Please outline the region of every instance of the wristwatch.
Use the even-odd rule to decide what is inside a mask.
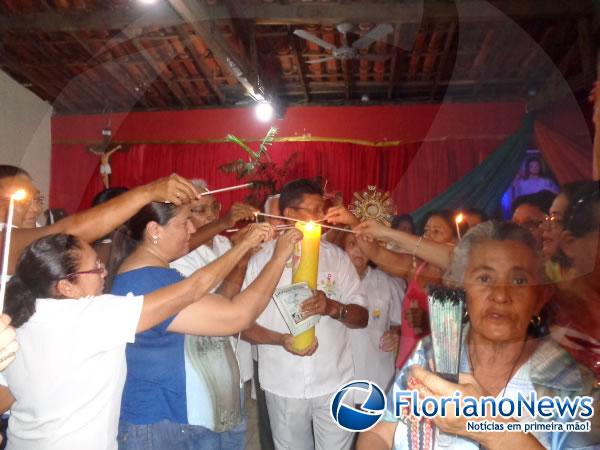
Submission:
[[[344,305],[341,305],[337,319],[337,320],[341,321],[345,320],[345,319],[347,315],[347,305],[343,304]]]

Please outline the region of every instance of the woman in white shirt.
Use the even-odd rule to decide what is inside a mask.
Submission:
[[[224,305],[218,296],[204,295],[223,279],[220,274],[228,272],[246,252],[270,236],[267,224],[252,229],[241,243],[225,255],[186,279],[142,297],[102,295],[106,271],[91,246],[74,236],[63,234],[47,236],[34,242],[21,255],[14,275],[8,285],[5,310],[12,318],[22,350],[15,361],[4,373],[8,385],[15,399],[8,431],[8,449],[65,450],[115,449],[121,396],[126,373],[125,344],[134,341],[136,333],[146,330],[174,315],[193,311],[194,317],[205,329],[207,335],[219,334],[224,327],[229,331],[233,323],[215,320],[216,316],[223,318],[224,309],[230,308],[232,317],[240,318],[240,329],[251,323],[269,301],[262,296],[252,295]],[[289,236],[285,250],[291,252],[298,237]],[[194,308],[185,308],[193,303]]]

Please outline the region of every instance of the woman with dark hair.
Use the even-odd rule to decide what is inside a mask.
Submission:
[[[568,207],[573,201],[577,199],[578,192],[587,190],[597,188],[598,183],[594,181],[580,181],[562,185],[560,192],[554,199],[542,226],[542,252],[546,261],[546,272],[548,276],[553,282],[561,282],[571,267],[571,262],[560,247],[564,228],[565,215]]]
[[[544,190],[548,190],[554,193],[558,193],[559,189],[555,182],[551,179],[544,176],[542,169],[542,163],[539,157],[535,156],[530,156],[525,163],[525,173],[523,176],[519,176],[513,185],[513,193],[512,198],[515,199],[521,196],[526,195],[533,194]]]
[[[108,264],[111,254],[113,234],[117,232],[117,229],[109,234],[98,239],[93,246],[103,264]],[[108,188],[103,190],[96,195],[92,201],[92,206],[96,206],[106,202],[128,191],[128,189],[123,187],[116,187],[114,188]]]
[[[196,416],[194,409],[204,407],[194,403],[187,389],[188,374],[194,369],[185,357],[185,335],[210,336],[225,336],[235,334],[249,326],[268,303],[295,244],[302,236],[298,230],[290,230],[278,240],[274,255],[257,279],[245,290],[229,299],[215,295],[213,304],[218,313],[212,315],[212,322],[221,325],[218,332],[205,329],[194,305],[169,318],[138,336],[135,343],[128,345],[126,350],[128,370],[122,401],[118,441],[120,449],[155,448],[183,449],[200,448],[205,449],[220,448],[221,444],[216,434],[188,419]],[[169,267],[170,262],[188,253],[188,241],[194,228],[190,221],[190,207],[179,208],[159,203],[145,205],[128,223],[128,235],[122,234],[114,241],[116,262],[110,266],[119,268],[113,281],[112,292],[116,294],[145,294],[180,281],[184,277],[177,271]],[[273,228],[268,224],[253,224],[245,237],[216,262],[234,252],[238,262],[246,252],[272,236]],[[243,315],[242,311],[250,308],[251,303],[253,316]],[[241,417],[237,416],[226,419],[237,424]],[[233,266],[221,274],[226,277]]]
[[[255,229],[236,250],[198,271],[191,277],[143,296],[102,295],[106,270],[90,245],[73,235],[61,234],[48,236],[35,241],[21,255],[16,270],[7,287],[5,310],[12,318],[23,351],[5,373],[8,386],[14,398],[9,428],[9,449],[61,450],[66,449],[115,449],[120,401],[126,373],[125,344],[134,342],[137,333],[141,333],[184,311],[197,328],[208,334],[230,333],[251,322],[267,303],[258,293],[229,309],[236,309],[230,321],[221,302],[206,293],[222,280],[221,274],[231,269],[245,252],[265,238],[265,230]],[[170,209],[174,205],[161,204]]]
[[[558,286],[558,291],[551,310],[553,322],[551,329],[552,336],[581,362],[594,371],[600,382],[600,287],[600,185],[598,181],[590,181],[585,183],[580,183],[578,188],[574,190],[572,197],[562,216],[562,233],[560,239],[560,250],[569,261],[569,267],[562,272],[562,279]]]
[[[402,214],[393,216],[391,226],[394,229],[402,231],[406,233],[412,234],[416,234],[416,227],[412,218],[411,214]]]
[[[552,294],[545,281],[543,265],[535,240],[527,230],[511,223],[487,222],[471,228],[456,246],[446,279],[450,284],[463,286],[466,292],[466,306],[469,322],[463,329],[459,365],[460,383],[451,383],[432,373],[433,347],[430,337],[423,338],[397,376],[388,398],[393,399],[398,391],[417,390],[422,402],[425,396],[445,397],[460,396],[461,406],[466,404],[464,397],[506,399],[528,398],[535,393],[539,399],[543,396],[575,399],[579,396],[591,396],[596,406],[600,393],[589,370],[580,365],[550,338],[533,339],[528,332]],[[371,430],[360,434],[357,450],[409,449],[432,438],[434,450],[450,449],[553,449],[595,448],[600,443],[598,415],[590,419],[590,431],[585,433],[558,431],[552,426],[549,431],[513,432],[474,432],[467,424],[468,419],[464,415],[440,414],[433,418],[437,430],[431,430],[410,413],[401,419],[395,415],[394,402],[390,401],[382,421]],[[506,418],[489,414],[489,408],[484,413],[470,419],[479,422],[494,421],[505,426],[515,421],[530,422],[533,418],[526,413],[520,417]],[[535,421],[573,421],[582,419],[577,412],[567,413],[559,418],[553,413],[548,419],[536,414]]]

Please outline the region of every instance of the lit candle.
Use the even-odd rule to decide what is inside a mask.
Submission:
[[[464,214],[460,213],[455,217],[455,222],[457,234],[458,239],[461,239],[460,226],[459,226],[462,222],[464,218]]]
[[[303,233],[303,240],[297,244],[296,250],[293,258],[292,279],[292,283],[306,282],[311,290],[317,290],[318,269],[321,232],[321,226],[311,222],[297,222],[295,226]],[[315,329],[312,327],[299,335],[294,337],[294,348],[299,351],[303,350],[310,346],[313,342],[315,337]]]
[[[5,297],[6,287],[8,280],[8,269],[10,245],[12,229],[12,225],[14,212],[14,205],[15,201],[25,200],[26,194],[25,190],[21,189],[11,195],[9,203],[8,213],[6,223],[6,231],[4,239],[3,253],[2,270],[0,284],[0,312],[4,311],[3,310]]]

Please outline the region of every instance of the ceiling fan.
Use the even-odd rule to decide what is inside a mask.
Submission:
[[[353,25],[349,23],[339,23],[336,28],[341,33],[343,46],[338,47],[312,34],[305,30],[295,29],[294,34],[306,40],[313,42],[321,47],[331,51],[333,55],[322,58],[308,60],[307,63],[312,64],[319,63],[335,59],[343,60],[354,59],[360,59],[374,61],[383,61],[389,58],[391,55],[384,55],[362,54],[359,50],[367,49],[371,44],[382,39],[387,35],[393,32],[393,27],[389,24],[379,24],[355,41],[349,47],[348,43],[347,34],[353,30]]]

